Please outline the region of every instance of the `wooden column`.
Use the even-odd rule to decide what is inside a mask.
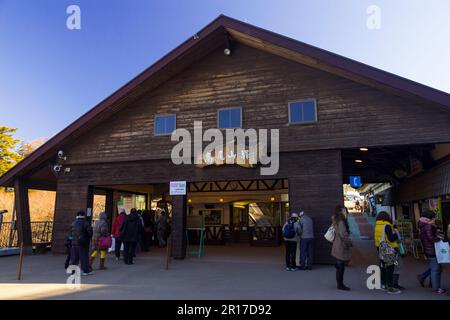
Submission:
[[[15,202],[18,235],[19,245],[23,242],[24,252],[27,253],[32,253],[32,238],[31,223],[29,207],[28,189],[23,179],[19,178],[16,179],[14,184]]]
[[[340,152],[336,150],[335,154],[328,154],[318,158],[315,163],[316,168],[311,168],[312,173],[305,175],[301,175],[297,173],[293,176],[289,177],[289,209],[290,213],[304,211],[313,219],[314,225],[314,263],[323,263],[327,264],[335,262],[331,255],[331,244],[323,237],[331,223],[331,217],[334,211],[335,206],[343,203],[343,188],[341,160]]]
[[[112,190],[107,190],[106,193],[105,208],[105,212],[108,218],[109,230],[111,230],[113,221],[115,216],[115,208],[114,195],[114,191]]]
[[[186,226],[186,214],[187,216],[186,207],[186,196],[178,195],[176,196],[172,196],[172,226],[172,235],[171,233],[172,241],[172,256],[176,259],[184,259],[186,255],[186,238],[185,234]]]
[[[87,200],[86,207],[86,217],[87,221],[91,222],[93,218],[93,213],[94,195],[94,187],[92,186],[88,186]],[[89,212],[90,210],[90,216],[88,216]]]

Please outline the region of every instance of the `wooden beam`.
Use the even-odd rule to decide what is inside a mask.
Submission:
[[[32,238],[31,223],[29,207],[28,190],[25,181],[21,178],[17,178],[14,183],[15,203],[16,212],[17,216],[17,225],[19,245],[23,244],[25,254],[26,253],[32,253]]]
[[[172,232],[171,236],[172,242],[172,254],[173,258],[178,259],[184,259],[186,255],[186,238],[185,234],[186,226],[186,217],[187,213],[186,196],[184,195],[177,195],[172,197]]]

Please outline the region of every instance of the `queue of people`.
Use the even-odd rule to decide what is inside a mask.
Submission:
[[[123,258],[124,263],[128,265],[134,264],[133,258],[136,256],[138,249],[145,252],[149,251],[152,245],[163,247],[167,245],[167,240],[170,230],[170,224],[165,211],[161,211],[157,219],[154,210],[137,210],[133,207],[127,215],[126,209],[121,208],[117,217],[115,218],[110,233],[109,228],[108,218],[105,212],[99,213],[99,218],[92,227],[84,211],[79,211],[68,235],[65,241],[67,256],[65,263],[65,270],[71,265],[80,265],[82,275],[89,275],[93,273],[93,266],[98,255],[99,258],[99,270],[107,270],[105,263],[107,250],[113,249],[117,262]]]
[[[399,284],[402,262],[406,254],[400,233],[389,214],[385,211],[377,213],[374,231],[374,240],[375,250],[379,259],[381,289],[389,294],[400,294],[405,288]],[[313,253],[313,223],[311,218],[303,213],[292,213],[282,229],[286,252],[286,271],[311,270]],[[425,287],[425,280],[430,277],[430,284],[434,293],[445,296],[446,290],[441,287],[441,280],[442,266],[438,262],[436,255],[435,243],[444,239],[444,233],[437,227],[435,219],[435,213],[431,211],[424,211],[418,223],[418,228],[425,257],[430,266],[422,273],[416,276],[421,287]],[[324,238],[332,242],[331,255],[335,259],[336,279],[337,289],[347,291],[351,289],[344,284],[344,272],[351,259],[352,242],[350,238],[350,230],[348,220],[348,209],[342,205],[337,205],[331,218],[331,226]],[[300,266],[296,262],[298,244],[300,249]]]

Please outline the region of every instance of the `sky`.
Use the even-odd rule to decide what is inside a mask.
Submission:
[[[223,14],[350,58],[450,93],[450,0],[316,0],[312,1],[292,0],[115,0],[0,0],[0,125],[18,128],[17,137],[27,141],[53,136],[178,45],[192,36],[219,15]],[[77,5],[81,11],[81,29],[67,29],[66,22],[70,15],[66,11],[70,5]],[[367,27],[367,21],[374,21],[373,11],[366,12],[371,5],[379,7],[379,28],[375,29]]]

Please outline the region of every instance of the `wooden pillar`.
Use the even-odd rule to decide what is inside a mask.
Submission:
[[[114,217],[115,217],[115,208],[114,195],[114,191],[112,190],[107,190],[106,193],[105,208],[105,212],[108,218],[109,230],[111,230]]]
[[[14,187],[15,199],[15,203],[17,222],[18,237],[19,245],[23,243],[24,251],[26,253],[32,253],[32,238],[31,223],[29,207],[28,189],[23,179],[19,178],[15,180]]]
[[[335,151],[333,155],[332,151],[324,153],[322,157],[318,156],[315,164],[316,168],[311,168],[310,174],[306,175],[294,175],[288,178],[289,186],[289,209],[290,213],[304,211],[313,219],[314,225],[314,263],[323,263],[327,264],[335,262],[331,255],[331,244],[323,237],[331,223],[331,217],[334,211],[335,205],[343,205],[343,187],[342,175],[341,156],[339,151]]]
[[[92,186],[88,186],[87,200],[86,207],[86,217],[87,221],[92,222],[93,217],[93,213],[94,195],[94,187]]]
[[[176,259],[184,259],[186,255],[186,238],[185,234],[186,226],[186,214],[187,216],[186,207],[186,195],[178,195],[176,196],[172,196],[172,235],[171,233],[172,241],[172,256]]]

